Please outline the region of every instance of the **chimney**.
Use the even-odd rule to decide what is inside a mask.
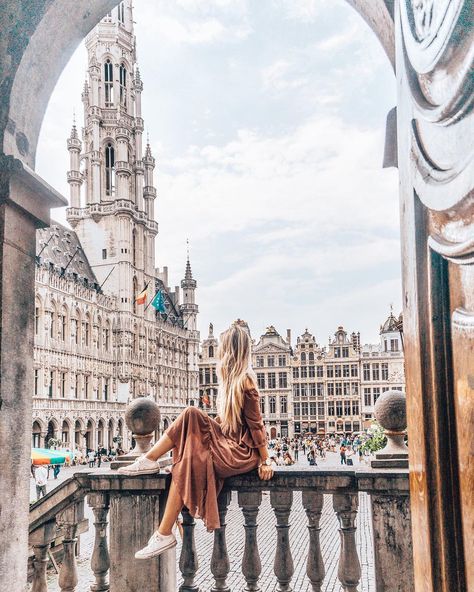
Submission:
[[[357,335],[354,331],[351,336],[352,340],[352,345],[355,351],[360,351],[360,334],[358,331]]]
[[[292,347],[291,346],[291,329],[287,329],[287,340],[286,338],[288,346]]]

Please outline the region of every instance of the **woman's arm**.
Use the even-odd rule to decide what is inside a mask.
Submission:
[[[268,480],[272,478],[274,472],[273,468],[271,464],[270,465],[264,464],[267,459],[269,459],[269,455],[268,450],[266,445],[262,447],[258,448],[259,454],[260,454],[261,462],[258,469],[260,479],[264,480]]]
[[[256,386],[250,378],[247,379],[246,390],[248,394],[245,398],[244,408],[243,411],[254,442],[260,456],[261,461],[258,468],[259,476],[262,480],[269,480],[273,475],[273,466],[264,464],[269,457],[266,434],[260,409],[259,396]]]

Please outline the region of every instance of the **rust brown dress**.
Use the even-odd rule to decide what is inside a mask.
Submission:
[[[172,478],[182,498],[185,505],[193,516],[202,518],[209,532],[220,527],[217,503],[217,497],[222,487],[225,478],[247,472],[258,467],[261,458],[257,449],[266,445],[266,434],[260,409],[258,390],[253,389],[245,391],[240,430],[235,434],[221,427],[220,423],[196,407],[187,407],[165,432],[174,444],[173,455]]]

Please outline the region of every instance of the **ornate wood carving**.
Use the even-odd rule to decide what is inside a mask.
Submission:
[[[411,492],[416,592],[463,592],[474,587],[474,565],[467,553],[474,535],[474,470],[470,454],[474,445],[472,424],[474,413],[474,211],[474,122],[472,109],[474,101],[474,33],[472,0],[399,0],[396,15],[396,66],[399,92],[398,103],[398,156],[401,186],[402,243],[405,351],[410,450]]]

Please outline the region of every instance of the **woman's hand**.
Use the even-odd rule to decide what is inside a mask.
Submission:
[[[260,479],[265,481],[270,480],[273,476],[274,472],[273,467],[268,465],[263,464],[259,466],[258,471],[259,477]]]

